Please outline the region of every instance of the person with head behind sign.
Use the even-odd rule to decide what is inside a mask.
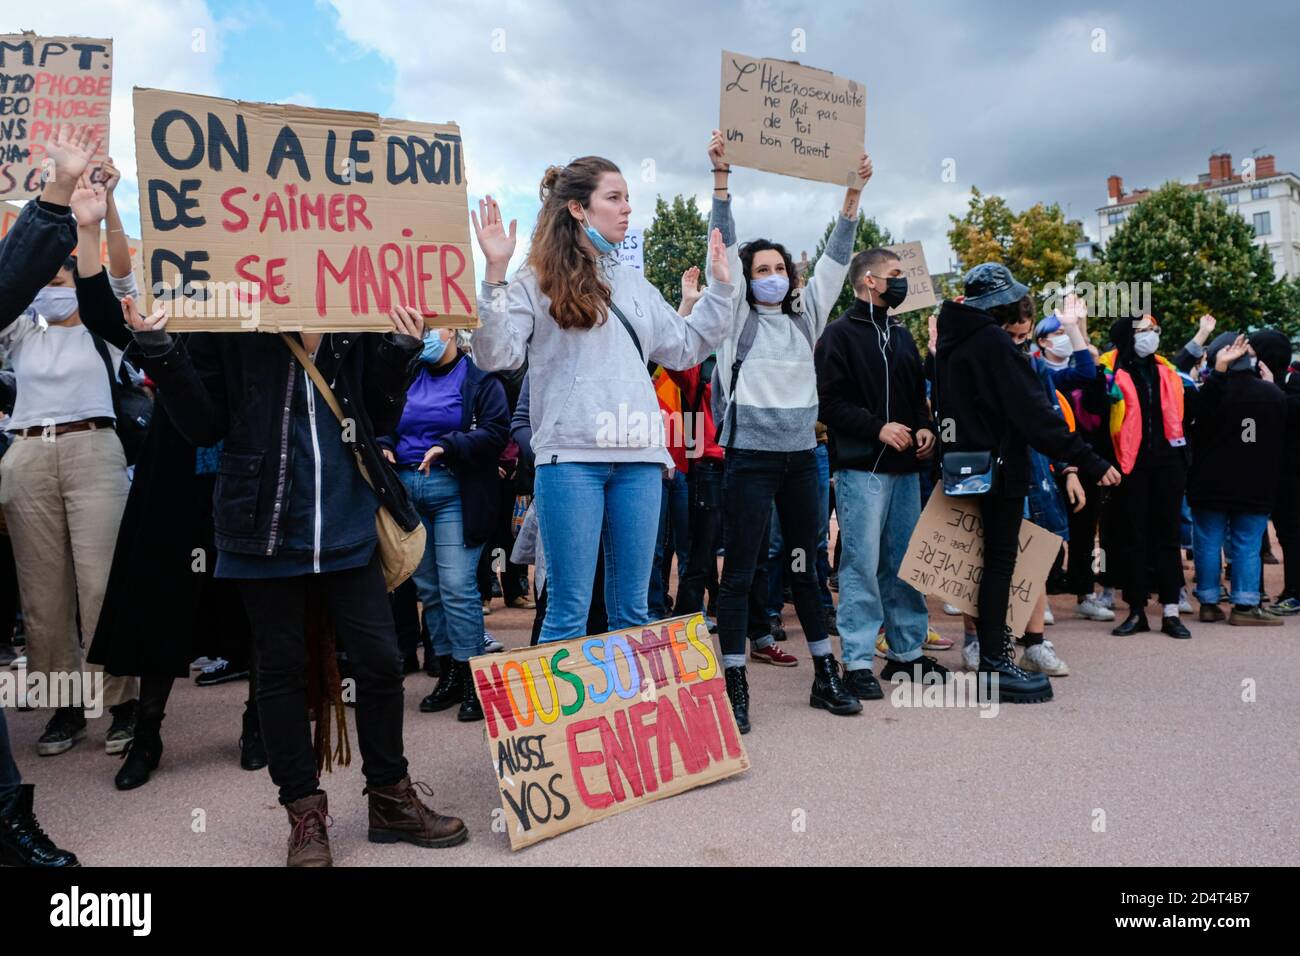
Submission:
[[[547,169],[539,189],[542,204],[526,263],[507,284],[506,271],[515,246],[515,223],[506,230],[496,200],[486,197],[472,218],[487,267],[478,304],[482,324],[474,336],[475,358],[485,370],[514,369],[528,360],[533,452],[536,457],[535,506],[547,571],[548,604],[540,638],[543,643],[584,635],[599,548],[604,550],[605,598],[610,631],[649,622],[647,598],[660,510],[662,472],[671,465],[662,415],[646,366],[650,361],[672,369],[689,369],[706,359],[724,333],[729,314],[732,274],[724,257],[717,256],[709,285],[689,318],[679,315],[640,271],[618,262],[617,248],[627,232],[631,211],[627,184],[615,163],[593,155]],[[715,232],[710,241],[720,248],[721,237]]]
[[[934,397],[942,471],[948,456],[987,461],[993,486],[972,497],[979,505],[983,529],[984,563],[978,591],[979,672],[998,678],[998,697],[1005,702],[1038,702],[1052,699],[1051,681],[1046,674],[1027,672],[1014,664],[1014,647],[1006,628],[1008,603],[1030,475],[1030,446],[1053,460],[1077,466],[1086,478],[1107,487],[1119,483],[1119,473],[1091,450],[1052,408],[1024,350],[1032,334],[1034,309],[1028,290],[1001,263],[986,263],[969,270],[964,279],[964,300],[943,302],[937,324]]]

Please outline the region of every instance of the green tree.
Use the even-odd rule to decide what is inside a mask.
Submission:
[[[1214,314],[1220,330],[1248,330],[1272,324],[1293,337],[1300,329],[1300,285],[1293,281],[1275,281],[1272,260],[1266,248],[1256,245],[1252,226],[1220,200],[1171,181],[1139,202],[1110,240],[1098,261],[1082,267],[1078,279],[1095,283],[1150,283],[1150,310],[1161,322],[1163,350],[1174,351],[1194,333],[1201,314]],[[1105,336],[1106,326],[1100,322],[1094,330]]]
[[[693,265],[701,268],[701,285],[706,284],[707,278],[704,274],[706,264],[708,223],[693,201],[678,194],[670,204],[661,197],[657,197],[653,223],[644,231],[644,270],[647,280],[657,288],[669,303],[676,305],[681,299],[681,274]]]
[[[1014,213],[1002,197],[994,195],[986,196],[973,186],[967,212],[963,217],[950,216],[953,227],[948,234],[950,246],[967,269],[985,262],[998,262],[1006,265],[1017,279],[1038,295],[1049,282],[1063,283],[1077,265],[1074,246],[1076,232],[1066,221],[1058,204],[1046,205],[1039,203],[1019,213]]]

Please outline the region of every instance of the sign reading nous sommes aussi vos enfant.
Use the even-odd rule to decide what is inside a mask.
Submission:
[[[374,114],[253,103],[136,87],[134,105],[145,275],[150,295],[172,299],[172,329],[209,331],[380,330],[392,328],[385,314],[397,304],[417,308],[432,327],[477,326],[474,273],[469,237],[464,154],[458,126],[383,119]]]
[[[518,849],[610,815],[739,773],[749,766],[726,691],[721,662],[701,613],[604,634],[543,644],[503,654],[480,656],[470,661],[476,691],[485,713],[487,740],[512,850]]]

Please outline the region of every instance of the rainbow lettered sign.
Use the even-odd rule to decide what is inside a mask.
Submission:
[[[696,614],[596,636],[539,645],[506,654],[480,656],[470,661],[476,690],[486,716],[486,733],[513,850],[519,849],[618,812],[738,773],[750,766],[726,694],[721,661],[701,614]]]

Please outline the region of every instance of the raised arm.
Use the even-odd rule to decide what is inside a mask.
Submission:
[[[494,371],[518,369],[525,360],[535,321],[534,307],[521,282],[506,284],[506,271],[516,243],[516,220],[511,220],[508,231],[504,225],[499,206],[490,195],[479,201],[478,213],[471,212],[476,238],[486,260],[485,278],[481,285],[478,306],[481,325],[474,333],[474,359],[483,370]]]
[[[842,290],[852,255],[862,188],[871,177],[873,171],[870,156],[864,153],[859,163],[858,174],[861,185],[848,186],[840,212],[823,252],[812,268],[812,277],[805,291],[802,302],[804,311],[813,319],[815,335],[820,336],[830,318],[830,313]]]
[[[101,168],[106,204],[106,212],[104,220],[108,261],[108,278],[113,291],[119,299],[129,295],[139,298],[139,291],[132,268],[129,245],[115,199],[115,189],[122,176],[110,156]]]
[[[709,145],[708,154],[714,181],[709,228],[711,235],[714,229],[720,231],[730,272],[733,279],[733,300],[737,309],[745,297],[743,271],[739,255],[735,223],[732,212],[729,185],[730,166],[725,160],[725,143],[720,130],[714,130]],[[711,274],[713,250],[710,244],[709,261],[705,264]]]
[[[712,273],[709,285],[693,307],[689,317],[680,316],[647,281],[646,287],[651,304],[653,331],[647,357],[669,369],[687,369],[699,364],[719,347],[730,325],[733,313],[734,289],[721,231],[714,228],[710,235],[710,260]]]

